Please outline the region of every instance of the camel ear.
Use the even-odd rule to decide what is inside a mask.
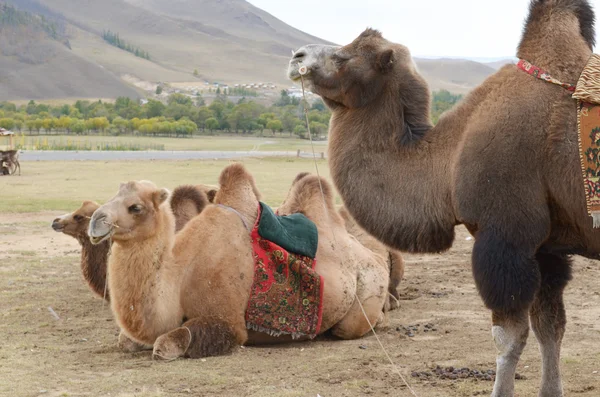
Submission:
[[[169,190],[165,188],[162,189],[158,190],[157,190],[152,193],[152,200],[154,205],[156,209],[163,203],[167,200],[170,194]]]
[[[207,197],[210,203],[214,203],[214,200],[217,193],[217,190],[215,189],[211,189],[211,190],[207,192]]]
[[[378,66],[381,72],[387,72],[392,69],[394,61],[394,52],[391,48],[382,52],[378,55]]]

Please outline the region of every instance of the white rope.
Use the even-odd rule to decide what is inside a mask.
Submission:
[[[301,79],[304,112],[307,129],[312,150],[314,164],[318,179],[324,208],[329,219],[329,212],[327,208],[324,192],[321,181],[316,155],[309,124],[307,101],[305,91],[304,76],[308,71],[306,67],[302,66],[299,71]],[[364,317],[367,321],[371,330],[377,341],[381,349],[397,374],[414,397],[418,397],[417,393],[411,387],[394,362],[384,346],[376,332],[374,327],[369,319],[365,310],[355,290],[354,296],[359,305]],[[333,237],[334,243],[331,248],[335,250],[335,246],[337,246],[337,242],[333,228],[330,229]],[[347,271],[342,265],[341,267],[342,271]]]
[[[113,237],[109,238],[109,246],[106,259],[105,280],[105,284],[104,288],[103,299],[102,307],[103,309],[106,301],[107,292],[108,278],[109,260],[111,255],[112,249],[112,238]]]

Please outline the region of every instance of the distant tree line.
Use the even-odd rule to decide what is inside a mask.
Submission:
[[[462,99],[463,95],[457,95],[453,94],[446,90],[441,90],[433,93],[432,97],[432,101],[431,112],[432,121],[436,124],[443,113],[451,108]]]
[[[303,138],[308,138],[303,106],[299,98],[290,96],[287,91],[282,90],[276,102],[268,107],[243,97],[236,104],[223,95],[219,95],[208,107],[201,96],[194,97],[183,94],[171,94],[165,103],[152,99],[142,105],[136,100],[120,96],[114,103],[95,101],[80,100],[71,105],[52,106],[31,101],[25,105],[18,106],[9,102],[0,102],[0,127],[28,134],[50,134],[54,133],[79,134],[100,133],[116,135],[131,134],[149,136],[163,136],[186,137],[196,133],[215,134],[224,133],[241,134],[285,133]],[[309,125],[313,136],[323,137],[327,135],[331,113],[320,99],[310,106],[308,113]],[[436,122],[442,110],[449,108],[461,98],[444,90],[433,94],[432,107],[433,118]]]
[[[65,39],[65,28],[64,23],[54,20],[49,19],[42,15],[37,15],[18,9],[11,5],[4,3],[0,3],[0,29],[4,27],[11,27],[23,25],[38,29],[43,31],[50,37],[56,40]]]
[[[131,53],[138,57],[150,60],[150,56],[148,52],[125,41],[126,40],[121,39],[118,33],[114,33],[109,30],[105,30],[102,36],[105,41],[114,46]]]
[[[117,135],[126,134],[185,137],[196,133],[215,134],[222,133],[243,134],[282,133],[295,134],[300,137],[307,137],[303,112],[303,108],[297,99],[291,100],[287,92],[283,90],[277,103],[268,107],[245,98],[240,99],[236,104],[230,101],[227,96],[219,95],[208,107],[200,95],[194,97],[183,94],[171,94],[165,103],[152,99],[142,105],[136,100],[120,96],[114,103],[99,101],[92,102],[81,99],[72,105],[52,106],[31,101],[25,105],[18,106],[9,102],[0,102],[0,127],[28,134],[54,134],[59,133],[76,134],[100,133]],[[309,114],[310,125],[313,133],[323,136],[327,133],[330,114],[321,101],[312,105]]]

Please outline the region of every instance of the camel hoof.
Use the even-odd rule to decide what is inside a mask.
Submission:
[[[121,332],[118,338],[118,343],[117,345],[120,350],[127,353],[134,353],[149,349],[146,345],[140,344],[132,340]]]
[[[157,338],[154,344],[153,355],[153,360],[160,360],[171,361],[184,356],[191,342],[191,334],[188,329],[183,327],[172,331]]]
[[[385,331],[389,329],[389,316],[387,312],[381,312],[374,326],[374,329],[378,331]]]

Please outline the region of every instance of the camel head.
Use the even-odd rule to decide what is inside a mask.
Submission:
[[[74,212],[63,215],[53,220],[52,227],[56,232],[61,232],[72,237],[76,237],[87,231],[90,219],[94,212],[100,207],[97,203],[90,201],[84,201],[81,207],[74,211]]]
[[[290,61],[288,71],[289,78],[294,81],[299,81],[301,77],[300,68],[306,67],[304,79],[310,89],[315,93],[321,96],[329,107],[361,108],[371,103],[381,97],[383,92],[389,90],[401,91],[402,75],[414,71],[414,65],[408,49],[404,46],[390,42],[384,38],[378,30],[368,29],[362,33],[351,43],[342,47],[323,45],[307,45],[297,50]]]
[[[115,242],[140,241],[152,237],[159,232],[161,224],[160,211],[170,211],[167,200],[171,193],[166,189],[159,189],[150,181],[132,181],[127,183],[122,183],[116,196],[100,207],[95,211],[89,225],[88,234],[93,244],[97,244],[111,237]],[[176,229],[173,224],[172,230]]]

